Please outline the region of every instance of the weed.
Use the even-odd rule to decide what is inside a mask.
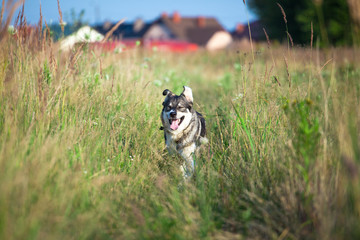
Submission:
[[[293,145],[297,156],[300,158],[297,167],[301,173],[304,181],[306,185],[306,192],[308,192],[309,184],[309,176],[312,169],[315,163],[319,149],[320,132],[319,131],[319,122],[318,118],[314,109],[313,102],[309,99],[299,101],[296,100],[291,103],[287,101],[284,107],[285,112],[288,118],[289,118],[289,122],[292,128],[292,133]]]

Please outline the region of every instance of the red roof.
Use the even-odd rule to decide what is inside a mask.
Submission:
[[[186,42],[186,41],[169,40],[165,40],[163,41],[155,41],[145,42],[143,46],[146,49],[152,49],[156,48],[161,51],[180,52],[188,52],[195,51],[198,49],[198,45],[193,43]],[[135,47],[139,45],[137,40],[123,40],[121,41],[115,41],[99,42],[91,43],[92,47],[97,48],[101,48],[102,50],[109,51],[113,51],[117,48],[121,48],[123,50],[130,49]],[[142,45],[143,43],[139,44]]]
[[[198,45],[196,44],[183,41],[169,40],[165,40],[163,41],[152,41],[145,45],[147,46],[144,47],[153,49],[155,47],[159,49],[157,50],[176,52],[182,52],[195,51],[198,49]]]

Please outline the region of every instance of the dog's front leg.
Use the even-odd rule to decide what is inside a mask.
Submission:
[[[184,161],[180,168],[181,172],[182,171],[184,179],[188,180],[193,174],[195,170],[195,167],[193,155],[195,151],[196,147],[196,145],[194,144],[183,149],[180,154]]]
[[[192,157],[191,158],[191,159],[184,160],[183,164],[180,167],[180,169],[183,175],[183,178],[186,180],[190,179],[193,174],[195,170],[194,165],[194,161]]]

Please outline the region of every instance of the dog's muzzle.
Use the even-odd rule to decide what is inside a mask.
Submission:
[[[185,116],[182,117],[178,119],[174,118],[169,119],[170,129],[175,130],[177,130],[183,121],[185,117]]]

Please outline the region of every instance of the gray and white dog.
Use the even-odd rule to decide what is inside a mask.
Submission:
[[[199,146],[208,142],[206,136],[205,120],[202,115],[194,110],[193,105],[193,96],[191,88],[184,86],[184,90],[180,95],[176,95],[167,89],[163,91],[163,95],[166,96],[163,104],[163,108],[161,114],[161,119],[163,126],[161,129],[164,130],[164,135],[167,148],[170,154],[178,154],[182,157],[184,161],[180,168],[185,179],[189,179],[193,175],[195,166],[193,157],[194,153],[198,152]]]

